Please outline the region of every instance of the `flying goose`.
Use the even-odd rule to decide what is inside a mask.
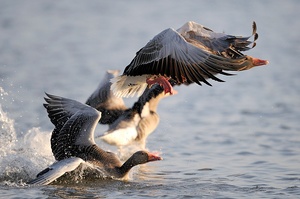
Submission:
[[[258,35],[256,32],[256,23],[253,22],[252,30],[253,42],[247,40],[252,36],[246,37],[236,36],[213,32],[212,30],[190,20],[180,28],[176,30],[169,28],[158,34],[136,53],[136,55],[129,65],[124,70],[123,74],[111,80],[112,84],[111,88],[115,95],[119,97],[127,97],[140,96],[144,91],[148,85],[150,86],[157,83],[163,86],[165,92],[173,95],[173,89],[168,80],[173,79],[179,84],[187,84],[196,83],[200,85],[203,82],[208,85],[212,85],[206,79],[211,79],[222,82],[222,80],[214,76],[217,74],[232,75],[223,71],[236,71],[247,70],[253,67],[269,64],[267,60],[263,60],[242,54],[241,51],[249,50],[255,46]],[[250,43],[253,46],[249,47]]]

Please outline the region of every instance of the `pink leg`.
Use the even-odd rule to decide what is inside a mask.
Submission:
[[[166,77],[162,76],[158,76],[156,77],[151,77],[146,80],[146,81],[148,85],[152,85],[156,83],[157,83],[164,88],[165,94],[170,93],[170,95],[177,94],[177,91],[173,89],[172,85],[171,85]]]

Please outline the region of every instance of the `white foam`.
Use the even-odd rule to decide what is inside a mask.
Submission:
[[[26,132],[24,137],[20,137],[18,141],[16,131],[14,127],[15,121],[8,116],[3,110],[0,103],[0,169],[0,182],[7,184],[12,183],[17,183],[21,184],[31,179],[40,171],[50,164],[54,162],[54,159],[51,152],[50,142],[50,138],[51,132],[45,132],[40,130],[40,128],[33,128]],[[4,90],[0,87],[1,96],[5,94]]]

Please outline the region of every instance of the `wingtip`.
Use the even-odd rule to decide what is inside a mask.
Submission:
[[[51,94],[50,94],[46,92],[44,92],[46,96],[50,98]]]
[[[45,103],[43,104],[44,108],[48,109],[49,106],[50,105]],[[46,98],[45,99],[46,101]]]
[[[252,27],[253,31],[252,34],[255,35],[257,30],[257,26],[255,21],[253,21]]]
[[[52,102],[51,101],[51,98],[44,97],[44,100],[48,103]]]

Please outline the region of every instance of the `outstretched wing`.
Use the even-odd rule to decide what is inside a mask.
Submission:
[[[39,173],[35,179],[34,179],[27,183],[29,184],[40,185],[45,185],[49,184],[60,177],[67,172],[69,172],[75,170],[80,164],[84,162],[85,161],[80,158],[74,157],[66,159],[54,163],[50,166]]]
[[[213,75],[218,74],[230,75],[226,73],[222,70],[232,71],[245,70],[254,66],[247,56],[242,55],[238,57],[225,57],[218,54],[214,54],[211,49],[202,44],[198,44],[196,40],[192,41],[183,37],[182,35],[173,29],[170,28],[163,31],[157,35],[140,50],[130,64],[124,70],[123,74],[129,76],[136,76],[145,74],[160,75],[168,76],[177,81],[177,83],[185,83],[189,84],[194,82],[201,85],[200,81],[210,85],[210,84],[206,79],[210,78],[217,81],[223,81]]]
[[[51,142],[51,148],[56,160],[60,160],[74,156],[76,156],[78,151],[78,147],[85,146],[89,146],[95,144],[94,137],[94,132],[99,120],[101,116],[100,112],[93,108],[77,101],[48,94],[45,94],[50,98],[44,98],[48,104],[43,104],[47,110],[49,118],[56,127],[52,133]]]
[[[176,31],[179,33],[188,41],[195,44],[207,49],[213,53],[221,56],[237,58],[244,55],[240,51],[245,51],[255,47],[256,43],[254,42],[258,39],[258,35],[256,32],[257,28],[255,22],[253,22],[252,29],[252,35],[247,37],[228,35],[224,33],[217,33],[212,31],[211,29],[207,28],[200,24],[190,21],[185,24],[180,28]],[[253,36],[253,42],[248,40]],[[253,45],[249,48],[250,43]]]
[[[99,122],[102,124],[110,124],[116,120],[127,108],[124,103],[123,99],[115,96],[111,90],[110,91],[111,84],[110,80],[115,77],[119,74],[119,70],[108,70],[105,75],[104,79],[101,82],[98,87],[90,96],[87,100],[86,103],[87,104],[101,112],[102,114],[101,118]]]
[[[87,111],[87,113],[90,109],[90,107],[83,104],[75,100],[70,99],[45,93],[46,94],[48,98],[44,98],[47,103],[43,104],[46,109],[48,113],[48,116],[53,124],[54,124],[56,129],[60,130],[63,127],[67,120],[69,120],[76,112],[81,111]]]

